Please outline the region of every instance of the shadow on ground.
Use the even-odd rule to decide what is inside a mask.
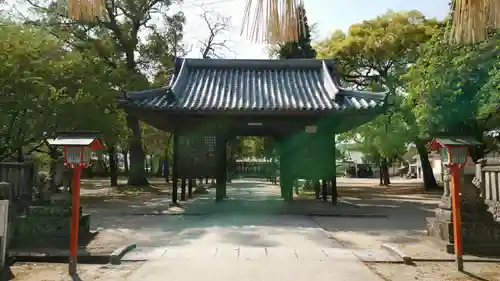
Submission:
[[[283,202],[279,195],[279,186],[256,180],[235,180],[228,190],[228,199],[215,204],[214,196],[215,190],[211,189],[207,194],[191,200],[186,206],[184,214],[174,215],[148,215],[152,209],[166,209],[170,202],[168,196],[152,196],[147,199],[135,200],[130,203],[124,201],[116,204],[122,205],[121,213],[105,211],[101,204],[97,210],[88,205],[85,210],[94,214],[92,218],[93,226],[102,228],[100,235],[94,244],[118,244],[135,243],[139,246],[177,246],[188,245],[204,238],[215,231],[223,243],[262,247],[280,246],[279,236],[288,233],[292,229],[305,240],[316,241],[325,241],[323,232],[320,227],[334,234],[335,240],[350,248],[365,248],[377,246],[382,242],[401,243],[409,243],[419,240],[425,229],[425,216],[429,216],[437,203],[437,195],[422,194],[418,189],[418,184],[413,184],[411,188],[405,187],[378,188],[370,186],[343,186],[341,181],[339,189],[345,203],[340,203],[336,206],[322,201],[302,198],[290,203]],[[338,215],[347,214],[367,214],[384,213],[387,218],[361,217],[319,217],[312,216],[313,220],[303,215],[322,211]],[[129,204],[124,210],[123,204]],[[135,209],[135,215],[129,215]]]
[[[426,257],[434,255],[445,255],[441,249],[431,249],[425,238],[426,232],[426,217],[434,216],[434,211],[439,203],[442,191],[424,192],[422,183],[414,181],[404,181],[400,180],[388,187],[379,186],[376,180],[352,181],[344,179],[339,182],[339,193],[343,200],[362,208],[371,208],[387,215],[387,218],[359,218],[351,220],[343,218],[313,218],[321,227],[330,232],[335,239],[345,247],[354,248],[373,248],[385,243],[395,244],[406,249],[421,249],[421,255]]]

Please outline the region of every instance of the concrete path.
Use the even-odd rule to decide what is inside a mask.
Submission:
[[[244,280],[275,280],[279,278],[289,281],[301,280],[330,281],[354,280],[373,281],[381,279],[358,260],[352,252],[329,238],[326,232],[305,216],[267,214],[261,210],[273,210],[282,204],[278,193],[280,188],[258,181],[234,181],[228,189],[229,201],[217,204],[208,202],[206,198],[201,198],[191,203],[192,207],[200,211],[206,207],[214,213],[207,215],[183,217],[182,230],[175,238],[160,247],[141,247],[125,256],[123,260],[147,260],[147,262],[126,279],[130,281],[157,280],[167,280],[197,281],[206,279],[222,281]]]

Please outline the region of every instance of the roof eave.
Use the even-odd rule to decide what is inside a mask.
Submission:
[[[223,109],[215,108],[199,110],[198,108],[194,109],[177,108],[173,107],[167,108],[163,107],[141,106],[127,100],[122,100],[118,102],[121,107],[125,109],[144,110],[158,112],[175,115],[179,114],[196,115],[330,115],[337,114],[335,115],[360,114],[378,114],[386,110],[386,105],[384,104],[378,105],[373,107],[365,108],[329,109],[304,110],[300,109]]]

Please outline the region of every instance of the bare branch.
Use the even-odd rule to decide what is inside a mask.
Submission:
[[[199,41],[200,47],[200,51],[202,58],[221,58],[225,56],[222,54],[223,50],[231,52],[233,51],[228,47],[229,39],[220,39],[220,37],[226,36],[231,27],[230,21],[230,17],[224,16],[212,10],[210,11],[204,9],[204,12],[200,16],[205,22],[209,32],[208,36],[205,40]]]

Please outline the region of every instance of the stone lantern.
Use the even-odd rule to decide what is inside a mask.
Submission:
[[[461,261],[462,247],[456,244],[463,244],[463,251],[470,253],[481,253],[490,249],[492,245],[488,245],[487,241],[492,240],[488,238],[492,221],[492,215],[487,211],[487,207],[481,199],[479,190],[469,181],[464,179],[463,167],[466,165],[469,153],[469,148],[482,144],[472,137],[450,136],[441,136],[433,139],[429,145],[429,149],[438,151],[445,170],[443,179],[444,185],[444,191],[439,206],[435,212],[435,217],[427,218],[427,223],[428,235],[445,242],[447,252],[459,255]],[[462,269],[464,266],[458,263],[458,268]],[[453,223],[458,220],[458,225]]]
[[[68,167],[74,169],[72,184],[72,217],[71,222],[70,245],[69,270],[69,274],[73,276],[76,275],[78,247],[78,239],[80,212],[80,180],[82,169],[90,166],[91,162],[92,151],[104,149],[104,147],[98,137],[98,133],[94,132],[65,132],[57,134],[56,138],[48,141],[51,146],[62,146],[64,154],[64,164]]]

